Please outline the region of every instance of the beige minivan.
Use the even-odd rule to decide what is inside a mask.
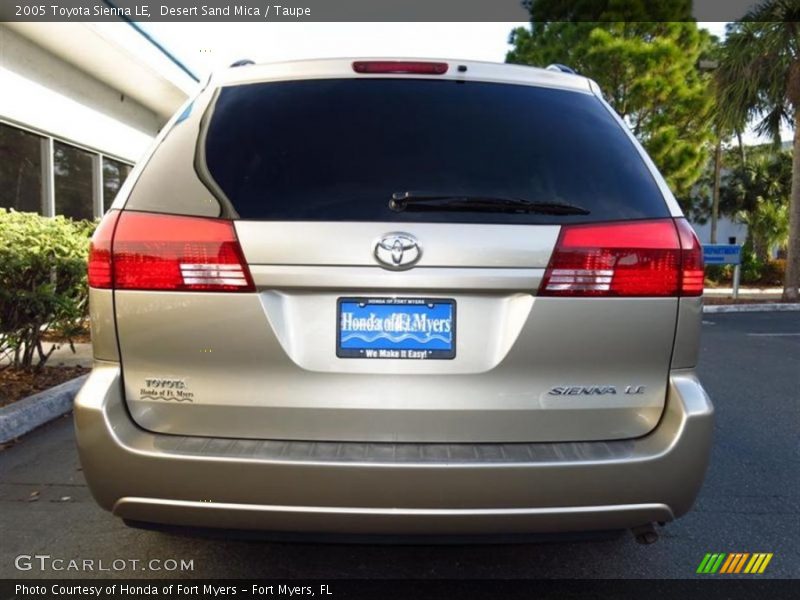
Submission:
[[[89,268],[94,370],[75,402],[77,437],[84,473],[97,503],[132,525],[207,527],[307,534],[472,535],[632,529],[642,542],[656,539],[654,524],[668,522],[688,512],[704,478],[711,443],[713,408],[696,375],[703,283],[702,249],[661,175],[593,82],[557,66],[547,69],[463,61],[366,59],[336,59],[237,66],[215,75],[165,127],[147,156],[135,168],[93,237]]]

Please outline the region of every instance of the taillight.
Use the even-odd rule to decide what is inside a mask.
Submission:
[[[702,295],[704,286],[704,264],[702,247],[696,233],[688,222],[684,219],[676,219],[676,223],[682,250],[681,291],[681,295],[688,296],[697,296]]]
[[[117,210],[107,212],[93,234],[90,245],[88,264],[88,285],[95,288],[111,288],[113,284],[112,271],[112,261],[111,248],[113,235],[119,214]]]
[[[539,296],[553,296],[657,297],[701,294],[703,287],[702,255],[699,244],[686,220],[661,219],[657,220],[583,225],[567,225],[562,228],[557,244],[539,290]]]
[[[446,73],[448,69],[448,64],[443,62],[413,61],[356,61],[351,64],[353,69],[356,73],[367,74],[382,74],[387,73],[440,75]]]
[[[119,216],[113,237],[112,256],[113,288],[132,290],[253,291],[254,286],[235,233],[233,223],[228,220],[124,211]]]

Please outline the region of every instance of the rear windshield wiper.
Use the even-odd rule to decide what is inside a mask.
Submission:
[[[521,214],[530,213],[554,215],[589,215],[590,211],[580,206],[557,202],[541,202],[512,198],[462,194],[442,194],[424,193],[407,191],[394,193],[389,202],[389,208],[396,212],[408,211],[423,212],[479,212],[512,213]]]

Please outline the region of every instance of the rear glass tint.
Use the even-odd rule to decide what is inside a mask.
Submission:
[[[503,223],[552,223],[664,217],[669,213],[657,185],[627,136],[594,95],[520,85],[407,79],[334,79],[250,84],[221,88],[206,135],[205,149],[208,171],[243,219],[303,221],[381,221]],[[589,216],[565,216],[455,212],[394,212],[387,207],[392,194],[406,191],[505,197],[544,202],[566,202],[591,210]]]

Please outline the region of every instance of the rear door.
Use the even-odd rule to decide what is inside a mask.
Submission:
[[[232,225],[232,254],[223,260],[189,240],[174,252],[195,253],[180,258],[181,285],[139,290],[134,282],[114,295],[127,402],[133,417],[144,428],[167,433],[265,439],[431,442],[502,442],[617,439],[644,435],[657,424],[663,409],[678,306],[680,254],[677,231],[659,189],[628,137],[596,97],[588,93],[524,85],[405,77],[343,78],[228,85],[171,132],[145,169],[126,206],[116,233],[125,237],[125,213],[143,211],[161,216],[136,232],[127,253],[146,263],[167,247],[205,234],[189,214]],[[566,215],[497,209],[421,205],[398,211],[389,206],[394,194],[408,193],[476,198],[505,198],[580,206],[588,213]]]

